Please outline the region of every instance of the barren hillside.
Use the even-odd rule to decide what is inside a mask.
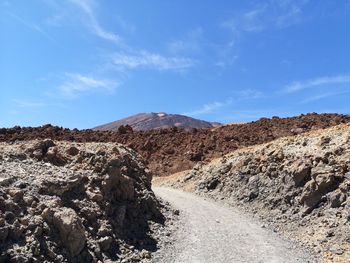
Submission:
[[[201,195],[209,196],[217,200],[221,200],[234,206],[239,206],[256,215],[265,222],[266,226],[295,240],[299,240],[324,257],[329,262],[350,262],[350,124],[346,124],[323,130],[315,131],[308,134],[282,138],[266,144],[245,148],[233,152],[208,164],[200,163],[190,171],[176,178],[163,178],[163,184],[192,190]]]
[[[156,130],[141,132],[133,132],[127,129],[121,129],[117,132],[103,131],[81,130],[83,131],[65,129],[48,125],[36,128],[28,128],[15,127],[11,129],[0,129],[0,141],[13,141],[50,138],[56,140],[63,140],[79,142],[118,142],[126,145],[137,151],[143,158],[150,169],[155,175],[162,176],[185,170],[190,169],[199,161],[207,161],[243,147],[268,142],[281,137],[303,133],[312,130],[330,127],[338,124],[350,122],[350,116],[346,115],[330,114],[308,114],[290,118],[281,118],[275,117],[271,119],[264,118],[254,122],[220,127],[212,130],[208,129],[195,129],[191,131],[187,131],[176,128],[161,130]]]

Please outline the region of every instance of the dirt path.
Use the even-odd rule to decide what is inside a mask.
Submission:
[[[236,210],[191,194],[172,189],[160,187],[155,187],[153,189],[157,196],[168,202],[175,208],[180,210],[180,230],[177,231],[175,239],[177,241],[173,247],[162,249],[155,256],[154,262],[175,262],[180,263],[184,262],[197,263],[233,262],[238,263],[245,262],[249,263],[260,262],[283,263],[306,262],[318,262],[303,250],[296,248],[296,245],[279,237],[274,233],[261,227],[259,223]]]

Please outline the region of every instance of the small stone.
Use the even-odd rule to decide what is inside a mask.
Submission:
[[[339,207],[346,199],[346,198],[345,194],[339,191],[334,191],[328,195],[328,200],[331,207],[334,208]]]
[[[20,180],[16,182],[13,184],[13,186],[18,188],[23,189],[27,187],[27,183]]]
[[[23,200],[23,196],[24,194],[22,190],[16,189],[9,189],[8,192],[9,195],[13,198],[14,202],[18,203],[19,202]]]
[[[103,197],[102,194],[98,193],[90,192],[91,191],[86,191],[86,193],[90,200],[91,200],[95,202],[99,202],[103,201]]]
[[[20,218],[19,221],[22,225],[28,226],[29,222],[29,218],[27,217],[22,217],[24,218]]]
[[[5,219],[1,217],[0,218],[0,227],[4,226],[5,224]]]
[[[102,225],[99,229],[97,234],[100,236],[107,236],[111,234],[112,234],[112,228],[111,226],[106,224],[102,224]]]
[[[150,259],[151,257],[151,253],[150,252],[146,250],[142,250],[140,254],[143,259]]]
[[[0,227],[0,240],[3,241],[6,239],[9,233],[9,230],[7,226],[3,226],[5,227]]]
[[[35,229],[34,234],[36,237],[40,237],[43,233],[43,228],[40,226],[39,226]]]
[[[68,152],[66,153],[72,156],[77,156],[75,155],[79,154],[79,149],[74,146],[72,146],[68,148],[66,152]]]
[[[31,206],[33,201],[34,201],[34,197],[32,196],[26,196],[24,197],[23,198],[23,199],[26,205]]]
[[[9,236],[14,240],[19,240],[22,235],[24,231],[24,228],[20,225],[13,225],[15,226],[11,226],[9,233]],[[18,221],[17,223],[19,224]]]
[[[339,246],[339,245],[336,244],[332,246],[329,251],[333,253],[338,255],[342,255],[344,253],[344,249]]]
[[[12,224],[15,218],[14,212],[13,214],[11,211],[6,211],[5,214],[5,219],[8,223]]]
[[[45,208],[41,214],[41,216],[46,222],[51,223],[52,223],[53,217],[53,211],[52,213],[51,209],[47,208]]]
[[[102,238],[98,241],[99,247],[100,245],[101,250],[105,251],[109,250],[110,247],[113,240],[113,238],[109,236],[107,236]]]

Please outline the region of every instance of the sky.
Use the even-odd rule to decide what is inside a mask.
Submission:
[[[262,0],[256,1],[218,0],[99,0],[0,0],[0,127],[25,126],[39,126],[47,123],[70,128],[90,128],[141,112],[162,112],[183,114],[196,118],[224,123],[256,120],[262,117],[291,116],[312,112],[350,114],[350,0]]]

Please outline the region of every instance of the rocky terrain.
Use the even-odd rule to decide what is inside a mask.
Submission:
[[[129,125],[134,131],[144,131],[154,129],[165,129],[173,127],[173,126],[187,130],[193,129],[194,128],[198,129],[211,128],[221,125],[220,123],[209,122],[197,119],[182,115],[176,114],[169,114],[162,112],[158,113],[141,113],[113,122],[96,127],[94,130],[108,131],[118,131],[119,127]]]
[[[234,206],[238,206],[255,215],[265,222],[265,226],[292,239],[300,241],[330,262],[350,262],[350,123],[323,130],[311,132],[307,134],[282,138],[266,144],[240,149],[213,161],[208,164],[200,163],[188,172],[168,178],[164,178],[162,184],[183,188],[224,202]]]
[[[261,119],[255,122],[218,127],[214,129],[195,129],[188,131],[175,127],[163,130],[135,131],[129,126],[120,126],[117,131],[70,130],[52,126],[0,129],[0,262],[152,262],[153,252],[177,242],[171,232],[177,229],[176,218],[180,211],[174,211],[156,199],[151,189],[152,174],[165,175],[181,172],[174,175],[157,179],[162,183],[192,191],[244,209],[260,218],[266,227],[304,244],[331,262],[350,262],[350,176],[350,123],[350,116],[333,114],[308,114],[290,118]],[[159,252],[157,261],[165,254]]]
[[[299,134],[312,130],[330,127],[338,124],[350,122],[350,116],[346,115],[330,114],[308,114],[290,118],[282,118],[274,117],[270,119],[264,118],[254,122],[218,127],[214,129],[195,129],[188,131],[174,127],[169,129],[144,131],[139,132],[135,131],[129,126],[120,126],[117,132],[108,131],[78,130],[72,130],[46,125],[38,128],[24,127],[16,127],[9,129],[0,129],[0,141],[14,142],[14,141],[38,139],[51,138],[55,140],[62,140],[80,142],[116,142],[124,144],[136,150],[143,158],[150,169],[155,175],[162,176],[193,168],[196,163],[203,161],[208,161],[214,158],[222,156],[237,149],[248,146],[268,142],[280,137]]]
[[[152,234],[162,235],[162,227],[164,220],[161,210],[165,208],[157,201],[151,189],[151,175],[140,160],[139,155],[132,150],[116,143],[71,143],[48,140],[41,140],[11,143],[0,143],[0,262],[128,262],[149,261],[152,251],[156,250],[158,237]]]

